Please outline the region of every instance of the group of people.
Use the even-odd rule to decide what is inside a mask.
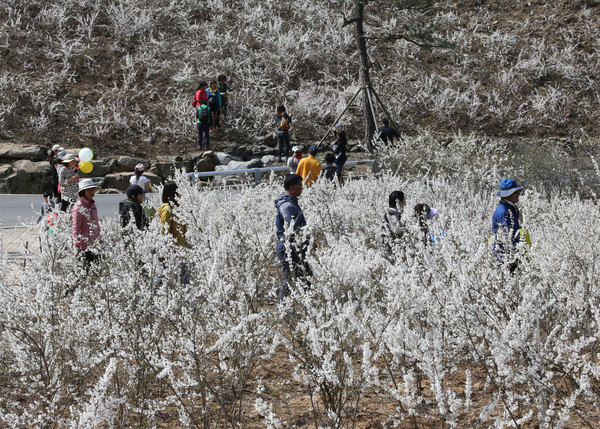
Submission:
[[[290,282],[297,282],[305,287],[310,287],[311,268],[305,258],[311,238],[303,231],[307,223],[298,200],[302,193],[304,180],[302,176],[290,173],[284,180],[284,191],[274,202],[277,213],[275,222],[277,241],[275,251],[280,262],[282,279],[278,294],[279,299],[284,299],[290,289]],[[384,214],[381,226],[381,239],[386,255],[390,256],[399,249],[421,242],[424,247],[437,244],[441,237],[431,233],[427,222],[438,214],[438,210],[424,203],[418,203],[413,207],[412,216],[414,223],[412,229],[408,224],[405,194],[401,191],[393,191],[388,198],[388,211]],[[522,237],[530,245],[529,235],[522,227],[522,217],[517,205],[521,192],[524,188],[512,179],[503,179],[500,183],[500,189],[495,195],[501,198],[492,218],[493,246],[493,253],[498,262],[507,264],[511,273],[519,267],[519,261],[515,252]]]
[[[222,128],[222,122],[228,113],[228,95],[232,88],[228,85],[226,76],[222,74],[208,84],[206,81],[200,81],[191,106],[195,109],[195,115],[198,134],[197,144],[199,149],[209,150],[210,146],[210,131]]]

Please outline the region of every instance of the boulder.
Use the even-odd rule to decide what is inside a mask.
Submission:
[[[155,159],[158,162],[168,162],[166,163],[180,162],[184,161],[183,157],[179,156],[176,156],[164,155],[162,156],[156,156]]]
[[[215,170],[213,171],[225,171],[232,170],[232,169],[229,165],[219,165],[215,166]]]
[[[13,163],[13,170],[22,170],[26,173],[31,175],[42,176],[42,177],[47,175],[50,176],[52,175],[51,167],[48,162],[32,162],[28,160],[20,160]]]
[[[231,156],[235,156],[236,155],[237,147],[233,146],[225,146],[222,151]]]
[[[246,169],[248,168],[248,164],[247,162],[239,161],[232,161],[227,165],[229,171],[230,170],[239,170]]]
[[[17,189],[19,185],[19,177],[16,172],[9,175],[0,182],[0,194],[4,194],[19,193],[19,189]],[[30,191],[26,193],[31,193]]]
[[[235,150],[234,155],[239,157],[243,159],[241,160],[248,161],[253,154],[252,149],[245,146],[240,146]]]
[[[0,146],[0,159],[9,160],[18,160],[23,159],[31,161],[43,161],[47,156],[46,150],[42,146],[36,145],[19,145],[11,143],[2,143]]]
[[[145,172],[144,175],[145,176],[149,179],[152,186],[160,185],[163,181],[162,178],[155,174],[150,172]]]
[[[263,167],[263,163],[261,159],[260,158],[256,158],[251,160],[247,163],[247,167],[245,168],[259,168]]]
[[[214,171],[215,169],[215,165],[214,161],[212,157],[207,157],[205,158],[199,158],[195,160],[191,166],[192,171],[199,172]]]
[[[12,169],[11,165],[5,165],[7,164],[3,165],[0,165],[0,178],[4,178],[9,176],[9,175],[13,173],[13,169]]]
[[[218,161],[217,165],[227,165],[231,160],[232,162],[232,158],[229,154],[222,152],[217,152],[216,154]]]
[[[187,163],[180,161],[166,162],[157,160],[152,162],[151,166],[152,172],[163,178],[172,177],[176,169],[187,168]]]
[[[129,185],[129,180],[131,173],[118,172],[120,173],[112,173],[104,176],[104,186],[107,188],[113,188],[117,189],[121,191],[125,191]]]
[[[126,171],[133,172],[137,164],[141,163],[148,167],[148,161],[138,158],[126,156],[120,156],[117,161],[117,167],[118,171]]]
[[[269,165],[275,162],[276,161],[276,157],[272,155],[266,155],[261,158],[263,165]]]
[[[89,173],[79,172],[80,178],[91,178],[103,176],[112,173],[116,166],[116,161],[112,158],[108,158],[104,160],[92,160],[93,170]]]
[[[52,188],[51,176],[46,177],[29,174],[23,169],[15,169],[14,173],[5,178],[0,185],[0,193],[32,194],[40,194]]]
[[[261,145],[264,145],[272,148],[276,147],[278,143],[278,137],[272,134],[269,134],[265,136],[257,139],[257,143]]]

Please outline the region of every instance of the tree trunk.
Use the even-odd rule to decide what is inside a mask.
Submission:
[[[370,74],[369,61],[366,42],[363,25],[364,13],[364,5],[363,0],[354,0],[355,8],[354,25],[355,23],[355,34],[360,62],[359,77],[363,87],[370,86]],[[372,140],[376,126],[374,118],[373,118],[366,91],[364,91],[363,98],[363,112],[366,126],[365,129],[365,134],[366,146],[371,153],[373,149]]]

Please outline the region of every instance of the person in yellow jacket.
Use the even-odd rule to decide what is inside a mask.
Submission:
[[[177,205],[177,184],[174,182],[167,182],[164,186],[162,194],[162,200],[163,204],[158,209],[161,223],[163,226],[162,234],[171,234],[175,239],[177,245],[190,247],[186,242],[185,236],[187,229],[185,225],[178,222],[172,212],[173,206]]]
[[[301,159],[296,170],[296,174],[300,175],[303,179],[304,186],[309,186],[316,182],[320,176],[321,172],[321,163],[316,159],[316,155],[318,152],[317,146],[313,145],[309,149],[309,156],[305,158]]]

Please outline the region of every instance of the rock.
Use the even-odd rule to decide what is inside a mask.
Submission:
[[[253,157],[257,156],[262,157],[264,154],[265,156],[265,150],[266,146],[253,146],[250,148]]]
[[[0,146],[0,159],[11,160],[19,160],[23,159],[31,161],[43,161],[47,157],[46,150],[42,146],[36,145],[19,145],[11,143],[2,143]]]
[[[117,165],[119,171],[126,171],[133,172],[137,164],[141,163],[148,167],[148,163],[143,159],[126,156],[122,156],[118,158]]]
[[[13,171],[11,165],[0,165],[0,178],[4,178],[9,176]]]
[[[272,134],[268,134],[262,138],[257,139],[257,143],[262,144],[260,145],[265,145],[272,148],[276,147],[278,143],[278,141],[277,137]]]
[[[218,165],[227,165],[231,160],[232,162],[232,158],[229,154],[222,152],[217,152],[216,154],[218,161]]]
[[[86,174],[81,172],[81,178],[87,178],[93,176],[93,177],[104,176],[113,172],[116,168],[116,161],[112,158],[108,158],[103,160],[92,160],[93,169],[90,173]]]
[[[132,173],[119,172],[121,173],[112,173],[105,176],[104,179],[105,180],[104,185],[107,188],[114,188],[124,192],[129,185],[129,179]]]
[[[145,176],[150,180],[151,186],[153,186],[160,185],[163,181],[161,177],[153,173],[149,172],[145,172],[144,175]]]
[[[185,160],[180,156],[171,156],[165,155],[167,156],[156,156],[155,159],[158,162],[168,162],[166,163],[181,162]]]
[[[3,179],[0,183],[0,194],[4,194],[19,193],[19,188],[18,190],[19,182],[19,177],[17,173],[13,173]],[[26,192],[29,193],[31,192]]]
[[[245,161],[249,160],[249,159],[253,154],[251,148],[247,148],[246,146],[240,146],[235,150],[234,155],[238,156],[241,158]]]
[[[233,169],[228,165],[219,165],[215,166],[215,171],[227,171]]]
[[[153,161],[151,165],[152,172],[165,179],[174,175],[175,169],[187,168],[187,164],[182,161],[167,162],[157,161]]]
[[[214,171],[215,169],[215,165],[214,161],[212,157],[208,157],[204,158],[200,158],[194,161],[191,167],[192,167],[192,171],[199,172]]]
[[[263,165],[269,165],[275,162],[276,161],[276,157],[272,155],[266,155],[261,158]]]
[[[263,163],[261,159],[260,158],[256,158],[249,161],[246,168],[259,168],[263,167]]]
[[[48,162],[32,162],[28,160],[18,160],[13,165],[13,170],[22,170],[29,175],[33,175],[41,177],[48,176],[52,175],[51,167]]]
[[[229,171],[230,170],[236,170],[247,169],[248,167],[248,162],[232,161],[227,165]]]
[[[223,148],[223,152],[227,153],[228,155],[232,156],[236,155],[237,148],[234,146],[226,146]]]

